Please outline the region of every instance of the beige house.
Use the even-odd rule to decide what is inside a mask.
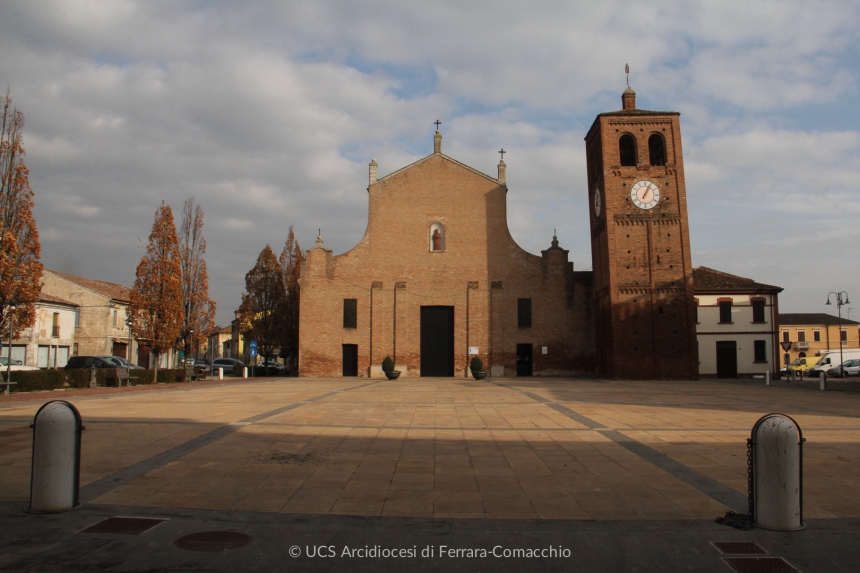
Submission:
[[[13,360],[20,360],[23,364],[45,368],[61,368],[65,366],[71,353],[73,353],[77,345],[75,341],[75,322],[79,309],[78,305],[63,299],[42,293],[35,306],[36,314],[33,326],[24,330],[19,338],[13,341],[11,356]],[[10,350],[4,346],[1,354],[6,357]]]
[[[778,294],[783,288],[759,283],[751,279],[729,274],[705,267],[693,268],[694,291],[697,308],[696,318],[699,360],[699,373],[701,377],[735,378],[778,370],[780,348],[777,336],[779,331]]]
[[[130,290],[122,285],[67,274],[45,269],[43,275],[42,296],[55,298],[77,307],[73,325],[74,343],[71,351],[71,355],[106,356],[114,355],[128,358],[129,329],[125,324]],[[138,358],[136,341],[132,341],[132,362],[147,366],[149,361],[148,353]],[[62,322],[59,329],[62,335],[63,329]]]
[[[840,330],[840,318],[824,313],[784,313],[779,315],[780,337],[781,342],[791,343],[789,351],[783,353],[782,360],[783,365],[787,364],[800,357],[819,356],[826,350],[839,350],[840,342],[843,349],[855,349],[860,348],[860,331],[858,327],[860,323],[842,317]]]
[[[207,361],[211,363],[215,358],[222,358],[231,357],[232,326],[218,327],[208,335],[208,348],[206,354]]]

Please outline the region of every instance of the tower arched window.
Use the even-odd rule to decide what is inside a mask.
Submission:
[[[429,250],[432,252],[441,252],[445,251],[446,238],[444,225],[440,223],[433,223],[430,228],[429,235]]]
[[[648,140],[650,165],[655,166],[662,166],[666,165],[665,141],[662,135],[655,133],[650,136]]]
[[[637,159],[636,140],[631,134],[623,134],[619,140],[619,148],[620,162],[622,166],[637,166]]]

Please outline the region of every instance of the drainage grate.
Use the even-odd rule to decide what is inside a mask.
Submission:
[[[238,531],[228,530],[222,531],[201,532],[187,535],[180,538],[175,541],[175,545],[181,549],[193,551],[203,551],[214,552],[225,551],[240,548],[250,544],[254,538]]]
[[[800,573],[793,567],[781,558],[771,557],[730,557],[725,560],[739,573]]]
[[[711,542],[722,554],[731,555],[747,555],[766,554],[766,552],[759,546],[755,543],[751,542]]]
[[[165,519],[126,517],[111,517],[93,525],[83,530],[84,533],[100,533],[130,535],[138,535],[156,526],[165,521]]]

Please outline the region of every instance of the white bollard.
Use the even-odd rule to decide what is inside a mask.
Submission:
[[[32,425],[34,432],[32,459],[30,505],[27,511],[34,513],[56,513],[72,510],[79,506],[80,447],[82,426],[80,414],[74,406],[67,402],[58,400],[49,402],[42,406],[36,414]]]
[[[819,376],[820,388],[822,391],[826,390],[827,377],[826,373],[822,371]]]
[[[97,388],[97,383],[96,370],[94,367],[90,369],[90,378],[89,387],[92,388]]]
[[[751,507],[753,522],[757,527],[773,530],[787,531],[805,529],[802,519],[802,446],[803,440],[800,428],[792,418],[781,414],[769,414],[758,420],[752,429],[750,443],[752,459],[751,468],[752,473],[751,480]]]
[[[772,381],[771,380],[771,373],[768,369],[765,374],[765,382],[766,386],[770,386]]]
[[[248,378],[248,371],[247,367],[244,367],[243,370],[243,378]]]
[[[219,368],[218,371],[219,380],[223,380],[224,374],[224,370],[223,368]]]

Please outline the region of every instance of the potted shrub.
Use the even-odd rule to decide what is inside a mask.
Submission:
[[[398,378],[401,372],[399,371],[395,371],[395,365],[393,361],[389,355],[382,361],[382,369],[389,380],[393,380]]]
[[[475,380],[479,380],[483,379],[487,376],[487,372],[483,368],[483,364],[480,358],[475,356],[471,359],[470,366],[471,372]]]

